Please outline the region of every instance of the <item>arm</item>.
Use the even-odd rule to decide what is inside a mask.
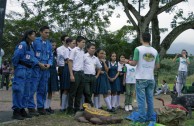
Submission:
[[[101,69],[97,69],[96,79],[97,78],[98,78],[101,72]]]
[[[104,63],[104,67],[107,74],[109,70],[109,67],[108,67],[106,62],[105,61],[101,61]]]
[[[136,47],[134,51],[134,55],[133,58],[134,56],[133,61],[128,60],[124,61],[132,66],[136,66],[138,62],[139,58],[139,51]]]
[[[20,59],[24,56],[25,52],[25,48],[26,48],[24,43],[20,43],[15,49],[14,54],[12,58],[12,62],[15,67],[18,65]]]
[[[176,55],[173,60],[173,62],[175,62],[179,54],[176,54]]]
[[[73,83],[75,80],[73,72],[73,60],[75,56],[75,50],[73,50],[70,52],[69,61],[68,59],[68,64],[70,75],[70,79]]]

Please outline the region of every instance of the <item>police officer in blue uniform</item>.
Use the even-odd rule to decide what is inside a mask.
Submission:
[[[13,118],[15,119],[22,120],[25,118],[31,118],[31,116],[30,115],[26,113],[25,109],[27,106],[27,99],[29,98],[30,86],[32,84],[31,81],[32,67],[36,65],[39,65],[40,67],[44,67],[44,64],[39,63],[39,61],[35,58],[33,49],[31,45],[32,41],[36,40],[35,39],[35,31],[31,30],[27,30],[25,33],[23,38],[21,42],[15,49],[14,54],[12,58],[12,62],[14,67],[14,77],[12,87],[12,99],[13,104],[12,109],[14,110],[13,113]]]
[[[28,101],[28,110],[30,115],[37,116],[37,113],[35,109],[36,107],[34,100],[34,95],[36,91],[37,107],[38,113],[41,115],[45,115],[47,114],[44,108],[44,104],[46,99],[48,82],[49,74],[49,69],[53,62],[52,46],[51,45],[50,41],[48,40],[49,34],[50,31],[48,26],[44,26],[40,28],[40,32],[41,36],[35,39],[36,40],[32,43],[35,52],[35,56],[38,60],[39,62],[44,64],[45,67],[43,68],[39,67],[38,65],[33,68],[32,81],[34,83],[31,88],[30,97]]]

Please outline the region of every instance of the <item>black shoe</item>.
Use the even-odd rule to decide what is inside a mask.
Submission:
[[[28,111],[29,115],[33,116],[31,117],[35,116],[39,116],[40,114],[33,108],[28,108]]]
[[[44,108],[39,108],[37,109],[39,114],[42,115],[47,115],[48,114],[45,110]]]
[[[66,112],[68,110],[64,109],[60,109],[60,112]]]
[[[20,112],[20,109],[16,108],[18,109],[14,109],[12,118],[15,119],[20,120],[24,120],[26,118],[22,117],[22,116]]]
[[[47,108],[49,109],[45,109],[46,112],[52,114],[54,114],[54,110],[51,109],[51,107]]]
[[[68,116],[69,115],[73,115],[74,113],[74,112],[73,108],[68,108],[67,111]]]
[[[21,116],[27,118],[32,118],[32,116],[26,112],[24,108],[22,109],[20,109]]]

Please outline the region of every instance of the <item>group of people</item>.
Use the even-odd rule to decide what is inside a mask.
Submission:
[[[125,59],[124,55],[119,55],[119,61],[117,61],[117,55],[114,51],[110,55],[110,61],[106,61],[106,52],[102,49],[96,49],[95,44],[89,42],[86,46],[86,52],[84,51],[86,39],[80,35],[74,40],[66,35],[62,35],[61,38],[62,45],[56,49],[56,42],[48,40],[50,31],[48,26],[44,26],[40,28],[40,35],[42,36],[36,38],[36,32],[32,30],[26,31],[22,40],[15,49],[12,61],[14,68],[14,75],[12,87],[13,93],[13,118],[21,120],[25,118],[53,113],[51,106],[52,92],[60,90],[61,102],[61,112],[65,111],[69,114],[73,114],[81,109],[82,109],[82,103],[88,103],[97,108],[101,108],[100,97],[102,94],[107,107],[107,111],[114,112],[116,108],[120,106],[120,94],[125,91],[125,110],[128,111],[133,110],[132,105],[134,91],[136,90],[136,100],[137,98],[139,117],[137,121],[143,122],[146,121],[151,121],[154,110],[153,103],[153,95],[155,84],[153,70],[159,67],[159,57],[158,53],[154,48],[150,46],[150,33],[143,33],[141,41],[142,45],[135,48],[133,60]],[[147,103],[148,108],[146,113],[145,103]],[[36,93],[36,104],[34,99]],[[25,112],[27,108],[29,112]]]

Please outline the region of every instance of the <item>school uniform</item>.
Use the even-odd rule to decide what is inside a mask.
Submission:
[[[124,73],[126,72],[123,71],[124,65],[125,64],[120,64],[118,61],[118,68],[120,73],[118,77],[119,77],[120,83],[120,92],[122,95],[125,91],[125,86],[123,85]]]
[[[69,92],[68,109],[67,113],[72,113],[73,111],[73,104],[74,106],[74,110],[77,111],[79,110],[80,106],[80,101],[83,93],[84,85],[83,79],[84,75],[83,71],[84,55],[84,50],[79,48],[80,47],[74,47],[76,48],[72,49],[71,54],[70,52],[69,60],[72,60],[73,62],[73,66],[72,68],[75,80],[75,82],[71,82]]]
[[[110,78],[114,78],[118,72],[119,70],[118,66],[118,62],[115,61],[114,63],[109,62],[109,70],[108,74]],[[111,90],[111,92],[119,92],[121,90],[120,87],[120,80],[118,76],[114,81],[115,82],[111,82],[110,80]]]
[[[94,55],[92,56],[88,53],[87,52],[84,56],[84,90],[85,102],[90,104],[93,105],[91,98],[96,86],[96,69],[101,69],[102,66],[98,58],[95,56]]]
[[[105,70],[104,63],[102,62],[100,62],[102,66],[101,71],[105,72],[104,73],[100,74],[96,81],[97,81],[96,86],[96,88],[94,92],[96,94],[108,94],[108,91],[111,90],[110,84],[108,79],[107,74]]]
[[[65,51],[66,47],[63,45],[57,48],[57,58],[58,72],[60,83],[60,89],[63,90],[64,90],[64,80],[63,75],[65,63],[64,54],[65,56]]]
[[[49,67],[50,75],[48,82],[48,92],[52,92],[57,91],[59,90],[58,79],[58,75],[56,67],[57,63],[56,61],[56,57],[57,55],[55,50],[53,53],[53,65],[51,65],[50,69]]]
[[[64,68],[62,73],[63,75],[62,74],[63,79],[63,83],[61,85],[61,89],[65,90],[69,90],[70,88],[70,75],[69,71],[68,62],[69,56],[72,49],[69,47],[67,48],[65,48],[64,53],[64,59],[65,63]],[[61,97],[61,110],[66,110],[68,106],[68,94],[64,94],[64,92]]]

